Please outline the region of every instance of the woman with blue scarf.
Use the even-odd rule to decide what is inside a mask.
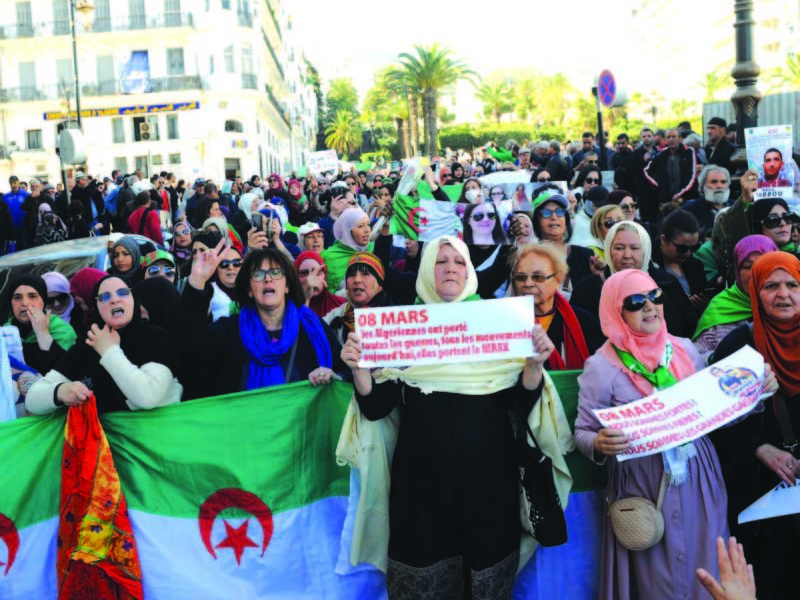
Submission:
[[[300,381],[307,379],[314,385],[329,383],[349,371],[339,357],[341,348],[332,332],[322,320],[305,306],[301,284],[292,264],[283,253],[273,248],[258,249],[248,253],[237,277],[235,285],[240,306],[239,315],[222,318],[210,324],[206,321],[213,291],[209,281],[216,271],[224,245],[221,241],[214,250],[195,256],[187,284],[181,297],[180,309],[175,326],[175,333],[189,353],[184,361],[187,383],[184,398],[219,395]]]

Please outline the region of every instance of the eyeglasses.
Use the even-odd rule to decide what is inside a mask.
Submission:
[[[105,303],[109,302],[114,294],[119,298],[124,298],[128,297],[131,293],[130,288],[120,288],[113,292],[104,292],[96,296],[96,300],[101,303]]]
[[[493,211],[489,213],[477,213],[472,215],[471,218],[473,221],[478,222],[482,221],[486,216],[487,220],[493,221],[496,220],[497,216]]]
[[[174,233],[176,234],[174,235],[190,235],[191,231],[188,229],[176,229]]]
[[[661,305],[664,301],[664,296],[661,288],[656,288],[645,294],[634,294],[626,297],[623,301],[623,309],[629,312],[636,312],[643,309],[647,301],[649,301],[655,305]]]
[[[268,275],[272,280],[278,280],[284,278],[284,272],[282,268],[278,267],[274,267],[269,269],[259,269],[255,271],[251,274],[251,280],[255,282],[260,282],[265,280]]]
[[[677,253],[682,254],[692,253],[698,251],[702,245],[701,243],[697,243],[692,245],[677,244],[674,240],[670,240],[670,243],[674,246]]]
[[[169,266],[153,265],[147,268],[147,274],[152,277],[157,276],[162,273],[167,277],[172,277],[175,273],[175,268]]]
[[[770,215],[763,219],[762,224],[769,229],[774,229],[780,227],[782,222],[788,225],[796,223],[798,219],[793,213],[785,213],[782,215]]]
[[[588,165],[597,165],[598,163],[598,161],[596,160],[588,160],[584,162]]]
[[[490,195],[493,197],[502,197],[505,195],[504,192],[500,191],[498,192],[492,192]]]
[[[277,183],[278,181],[277,179],[273,178],[269,178],[268,181],[268,183]]]
[[[630,211],[634,210],[638,207],[638,203],[634,203],[630,204],[620,204],[619,207],[624,211]]]
[[[599,179],[601,178],[595,178],[587,177],[584,181],[587,183],[592,183],[599,184],[601,180]]]
[[[242,263],[242,259],[224,259],[219,262],[219,268],[225,270],[231,268],[237,269],[241,267]]]
[[[537,182],[549,182],[552,180],[549,178],[543,178],[537,177]]]
[[[611,228],[620,221],[611,219],[607,219],[603,221],[603,224],[606,229],[610,229]]]
[[[70,298],[70,294],[66,293],[60,293],[53,297],[48,297],[46,300],[46,305],[51,306],[58,304],[64,304],[68,303]]]
[[[191,254],[194,258],[198,253],[203,253],[207,252],[207,249],[205,248],[193,248],[191,252]]]
[[[542,218],[546,219],[550,219],[554,215],[559,218],[564,218],[566,215],[566,210],[563,208],[558,208],[556,209],[543,209],[540,214],[541,214]]]
[[[519,273],[514,273],[512,277],[514,282],[522,284],[527,282],[530,277],[535,283],[543,283],[557,275],[557,272],[547,276],[539,273],[530,274],[518,272]]]

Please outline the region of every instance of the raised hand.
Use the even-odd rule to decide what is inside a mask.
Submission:
[[[200,290],[204,289],[206,283],[214,274],[220,261],[220,255],[223,251],[225,247],[225,240],[223,239],[212,249],[206,252],[198,253],[194,256],[192,263],[192,269],[189,278],[189,284],[196,289]]]
[[[87,333],[86,343],[94,349],[102,357],[110,349],[114,346],[120,346],[120,337],[118,332],[107,325],[101,329],[98,324],[93,324],[91,328]]]

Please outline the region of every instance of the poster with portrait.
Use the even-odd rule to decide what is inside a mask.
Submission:
[[[755,194],[756,200],[766,198],[783,198],[787,199],[792,198],[795,174],[792,165],[792,125],[777,125],[745,129],[745,139],[747,152],[748,168],[758,173],[758,188]]]
[[[457,203],[422,199],[420,202],[418,239],[424,242],[433,240],[443,235],[452,235],[457,236],[469,245],[497,245],[509,243],[509,225],[513,212],[513,204],[510,199],[495,203],[486,202],[473,204]]]

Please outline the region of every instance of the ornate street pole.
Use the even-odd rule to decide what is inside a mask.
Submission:
[[[736,88],[731,100],[735,108],[737,128],[737,145],[744,146],[744,129],[757,126],[758,118],[757,108],[763,94],[756,88],[757,79],[761,70],[753,59],[753,29],[754,21],[752,17],[753,0],[735,0],[734,7],[736,19],[734,24],[736,45],[736,63],[731,72]]]

